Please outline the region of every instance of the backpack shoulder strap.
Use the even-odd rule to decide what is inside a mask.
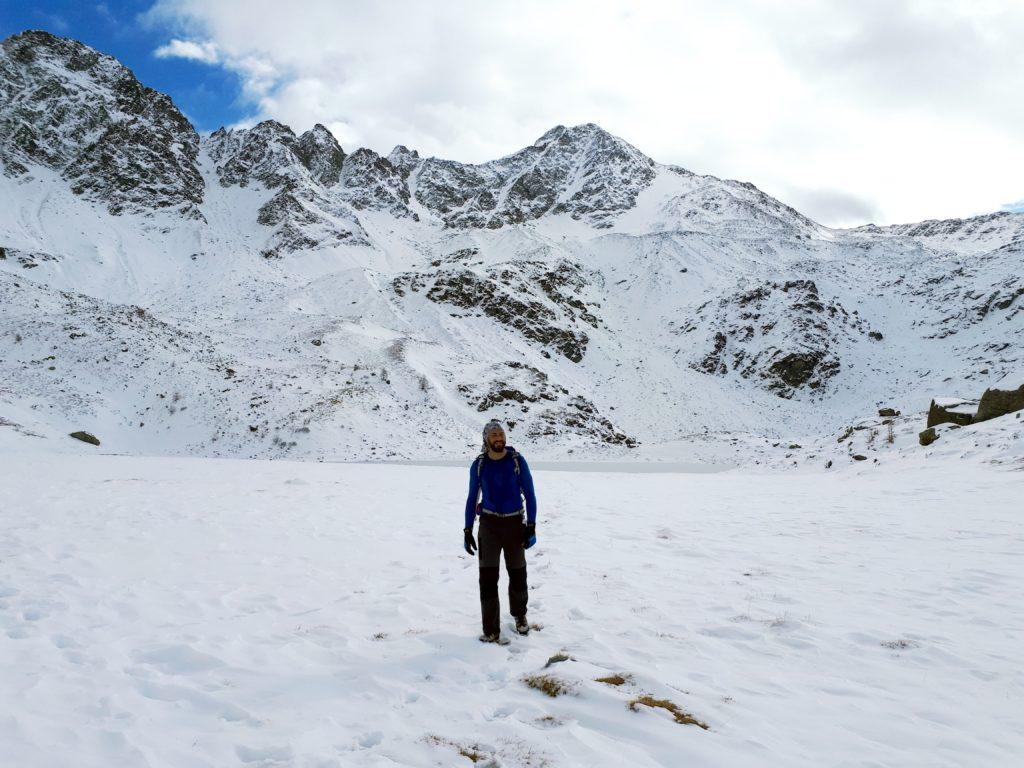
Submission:
[[[508,451],[512,455],[513,461],[514,471],[518,479],[520,475],[520,471],[519,454],[514,448],[509,448]]]

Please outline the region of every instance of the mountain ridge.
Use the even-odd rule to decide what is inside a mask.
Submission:
[[[0,145],[0,353],[0,417],[49,446],[82,427],[102,437],[104,447],[123,452],[348,459],[457,454],[475,445],[479,419],[498,416],[542,454],[747,456],[778,440],[840,428],[880,404],[923,408],[935,390],[964,391],[1019,376],[1024,336],[1024,284],[1018,274],[1024,214],[994,214],[974,219],[840,230],[822,226],[752,185],[661,164],[592,123],[552,127],[528,147],[480,165],[430,158],[399,144],[386,157],[364,147],[348,153],[320,123],[300,134],[275,120],[198,136],[167,98],[128,80],[130,70],[74,41],[28,33],[0,43],[0,86],[10,97],[0,111],[8,140]],[[68,136],[90,124],[86,156],[75,153]]]

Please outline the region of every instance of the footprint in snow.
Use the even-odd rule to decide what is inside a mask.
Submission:
[[[223,661],[216,657],[196,650],[187,645],[167,645],[150,651],[135,654],[136,661],[155,667],[166,674],[173,675],[188,675],[207,671],[223,665]]]
[[[251,763],[260,762],[266,764],[271,764],[274,762],[284,762],[293,760],[293,751],[290,746],[253,748],[247,747],[243,745],[236,745],[236,753],[241,761],[247,763]]]
[[[496,708],[488,719],[503,719],[508,717],[516,712],[518,708],[516,705],[510,704],[505,704]]]
[[[359,745],[364,748],[372,748],[378,746],[383,740],[383,733],[380,731],[373,731],[362,735],[358,739]]]

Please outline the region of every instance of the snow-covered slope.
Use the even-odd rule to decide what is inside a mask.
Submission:
[[[937,391],[977,397],[988,385],[1017,386],[1024,345],[1024,287],[1020,272],[1024,215],[1004,213],[963,221],[841,231],[824,228],[752,186],[660,164],[593,124],[555,128],[518,153],[477,166],[427,157],[400,145],[385,157],[365,148],[347,152],[322,125],[301,134],[273,121],[199,137],[169,99],[140,85],[121,64],[74,41],[32,31],[4,40],[0,55],[0,168],[0,416],[46,446],[94,450],[67,440],[68,432],[87,428],[113,452],[338,458],[461,454],[473,448],[483,419],[501,417],[536,453],[662,456],[667,445],[681,452],[707,451],[708,434],[722,440],[831,433],[883,404],[920,412]]]
[[[134,766],[472,766],[700,766],[1015,766],[1023,756],[1020,565],[1024,552],[1019,510],[1024,475],[984,464],[999,430],[1019,469],[1024,437],[996,419],[988,424],[980,448],[962,440],[963,462],[920,453],[879,466],[869,462],[810,472],[649,473],[552,471],[534,463],[541,504],[538,544],[528,552],[532,633],[520,638],[502,621],[513,642],[505,648],[478,643],[477,566],[461,549],[458,520],[466,468],[103,456],[5,455],[0,495],[0,742],[5,765],[39,768]],[[673,706],[708,728],[680,722],[662,707]]]

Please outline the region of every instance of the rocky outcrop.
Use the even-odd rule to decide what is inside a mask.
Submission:
[[[58,171],[74,193],[103,204],[111,214],[150,213],[162,209],[174,209],[186,217],[200,218],[198,207],[204,196],[204,183],[198,169],[199,136],[168,96],[142,85],[128,68],[113,59],[78,42],[39,31],[27,31],[0,42],[0,164],[7,175],[24,175],[37,165]]]
[[[276,193],[258,210],[257,222],[271,229],[261,250],[263,256],[270,258],[297,251],[348,245],[369,245],[369,238],[341,191],[340,184],[348,159],[327,129],[320,124],[298,137],[286,126],[275,121],[264,121],[249,129],[219,130],[207,137],[204,146],[215,163],[220,184],[225,187],[258,184]]]
[[[609,445],[634,447],[639,443],[620,430],[585,397],[571,394],[567,388],[552,382],[547,374],[534,367],[518,361],[508,361],[490,367],[478,375],[479,380],[460,384],[457,389],[480,412],[500,417],[512,427],[525,427],[527,436],[532,439],[556,437],[560,435],[573,435]]]
[[[100,440],[90,433],[85,431],[77,431],[69,434],[71,438],[96,446],[100,445]]]
[[[48,262],[55,263],[61,261],[61,257],[53,254],[36,251],[26,251],[10,247],[0,246],[0,262],[4,262],[12,266],[17,265],[23,269],[33,269],[44,263]]]
[[[584,437],[606,444],[632,448],[638,446],[638,441],[617,429],[609,419],[600,414],[592,402],[581,396],[575,396],[562,406],[543,410],[538,415],[538,419],[527,435],[532,439],[548,438],[568,434]]]
[[[825,367],[821,366],[825,356],[822,352],[817,351],[813,352],[806,352],[790,353],[771,363],[769,370],[770,376],[792,389],[797,389],[809,383],[814,377],[817,371],[823,371]]]
[[[1024,410],[1024,384],[1015,390],[1002,390],[994,388],[986,389],[978,405],[978,409],[973,421],[977,423],[1018,411]]]
[[[929,409],[927,421],[927,427],[933,427],[945,423],[950,423],[965,426],[971,424],[974,419],[977,402],[950,398],[937,398],[932,400]]]
[[[312,129],[300,135],[295,143],[295,154],[314,180],[325,187],[333,186],[339,181],[346,155],[333,135],[322,124],[316,124]]]
[[[554,350],[573,362],[582,362],[590,338],[582,326],[599,327],[599,320],[593,312],[597,304],[584,302],[578,295],[589,287],[590,277],[576,264],[566,259],[552,264],[536,261],[517,261],[493,266],[481,271],[467,267],[443,267],[431,272],[405,273],[392,280],[392,288],[399,297],[422,292],[429,301],[487,315],[502,326],[516,331],[525,338]]]
[[[296,186],[313,181],[312,175],[299,156],[298,139],[289,127],[273,120],[266,120],[248,129],[219,129],[206,138],[204,145],[216,165],[216,172],[221,185],[225,187],[236,186],[246,187],[255,181],[270,189],[276,189],[290,184]]]
[[[688,321],[682,324],[678,333],[710,336],[710,349],[691,363],[691,367],[707,374],[725,376],[735,373],[746,379],[754,379],[779,396],[789,398],[802,391],[817,390],[838,373],[841,366],[838,350],[840,339],[858,339],[868,332],[867,324],[856,312],[851,314],[835,299],[823,300],[814,281],[802,279],[783,283],[769,282],[701,305]]]
[[[529,412],[530,405],[540,402],[554,402],[570,393],[567,389],[551,383],[547,374],[532,366],[516,361],[508,361],[491,367],[479,377],[479,381],[468,382],[458,385],[458,391],[481,413],[487,412],[495,408],[504,408],[505,418],[509,418],[509,409],[514,408],[523,413]]]
[[[260,253],[267,258],[278,258],[286,254],[303,250],[312,250],[344,245],[369,245],[370,241],[358,220],[345,205],[313,190],[299,188],[289,184],[263,205],[258,211],[257,222],[271,229]]]
[[[403,145],[397,145],[389,154],[387,159],[403,178],[407,180],[413,169],[419,165],[421,160],[418,152],[414,150],[410,150]]]
[[[559,126],[549,131],[532,145],[508,157],[478,165],[470,165],[431,158],[421,164],[417,179],[416,199],[450,226],[498,228],[535,219],[548,214],[564,214],[597,227],[608,226],[616,215],[634,206],[638,195],[655,177],[655,163],[631,146],[592,124],[570,127]]]
[[[372,210],[385,211],[397,218],[408,218],[419,221],[419,216],[410,210],[408,204],[411,198],[403,173],[387,159],[368,149],[359,149],[346,159],[341,178],[342,191],[345,199],[357,210]]]

